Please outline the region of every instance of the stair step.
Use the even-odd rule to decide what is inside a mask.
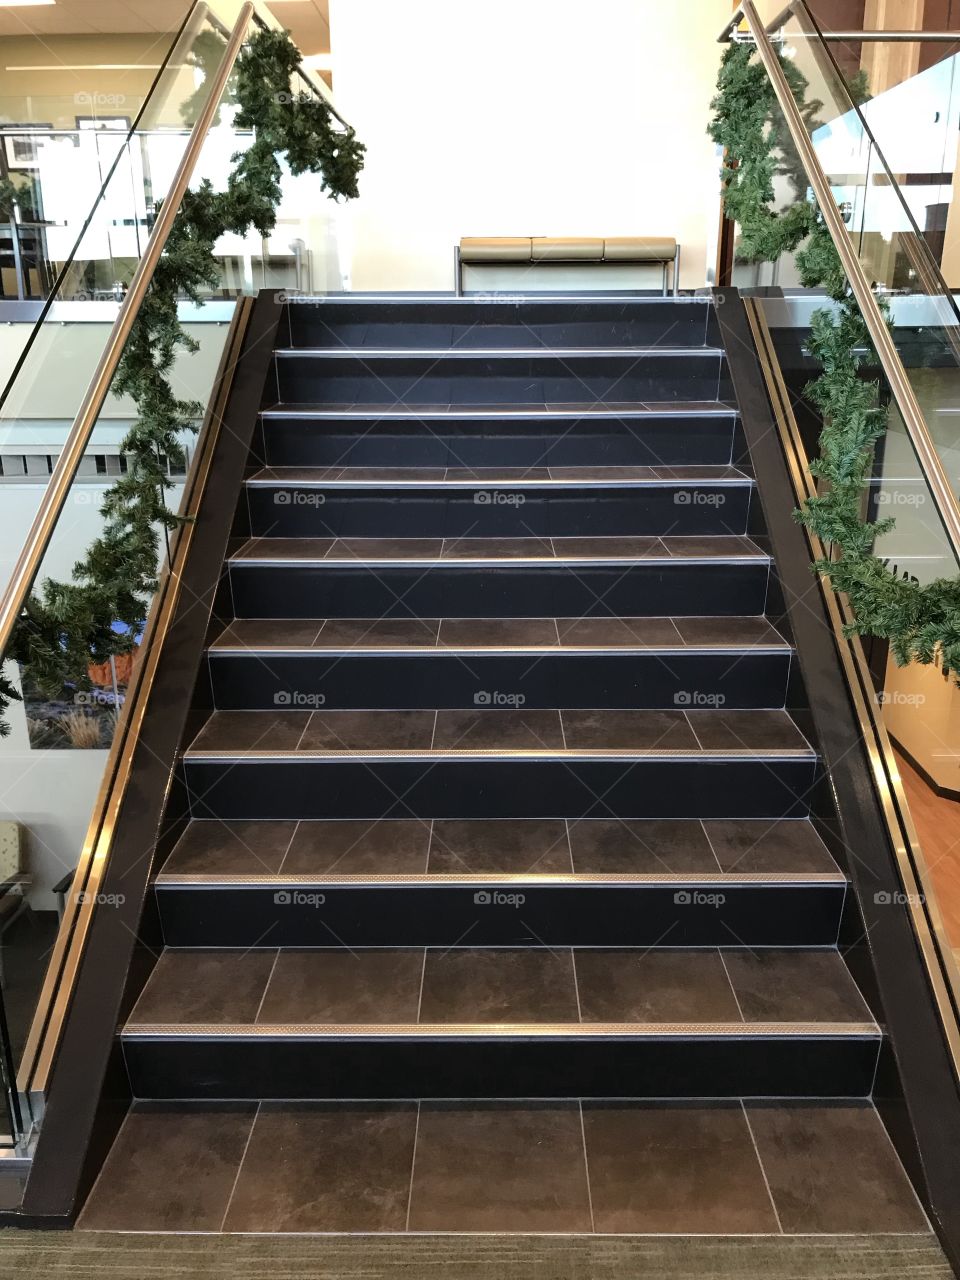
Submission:
[[[817,755],[784,711],[470,710],[215,712],[184,754],[185,776],[196,816],[247,819],[402,817],[461,818],[490,817],[771,818],[807,816],[808,794],[816,776]]]
[[[738,467],[631,467],[487,469],[447,468],[263,468],[246,483],[252,533],[276,536],[408,536],[453,538],[470,536],[564,536],[643,534],[744,534],[747,529],[753,481]]]
[[[841,1097],[868,1093],[879,1047],[880,1031],[836,951],[659,950],[642,953],[612,949],[357,949],[334,946],[309,950],[165,950],[121,1034],[136,1096],[177,1097],[188,1078],[203,1097],[409,1097],[415,1071],[421,1091],[435,1097],[516,1096],[519,1084],[527,1096],[705,1096],[730,1096],[810,1096],[824,1091],[826,1074]]]
[[[570,300],[509,297],[486,299],[403,299],[388,295],[372,306],[369,301],[345,298],[297,298],[287,310],[291,346],[338,347],[392,346],[449,348],[454,347],[503,348],[509,346],[544,346],[552,348],[578,346],[637,346],[669,341],[672,345],[706,345],[713,313],[709,298],[661,299],[646,298],[610,299],[577,298],[573,307]]]
[[[264,710],[322,695],[325,708],[418,708],[426,688],[435,707],[468,707],[499,702],[505,690],[525,708],[551,708],[562,698],[581,707],[669,708],[686,705],[773,708],[784,706],[793,649],[764,619],[542,619],[394,619],[239,620],[229,625],[208,651],[214,705],[221,710]]]
[[[244,543],[228,561],[237,617],[459,617],[632,616],[762,614],[765,603],[770,558],[751,539],[741,536],[702,537],[379,539],[256,538]]]
[[[360,402],[397,406],[413,396],[433,405],[539,405],[543,403],[715,399],[727,397],[731,390],[723,351],[719,348],[651,346],[609,350],[586,348],[505,348],[494,350],[382,348],[371,349],[281,348],[274,352],[279,401],[284,404],[311,403],[337,404]]]
[[[594,819],[569,824],[561,820],[400,821],[191,822],[154,884],[166,941],[173,946],[313,945],[329,943],[332,933],[345,944],[388,946],[445,945],[468,933],[473,945],[546,945],[717,946],[735,937],[748,946],[823,946],[836,942],[846,882],[809,822],[622,822]]]
[[[638,465],[729,464],[733,458],[737,416],[735,405],[714,400],[696,402],[682,401],[606,406],[593,402],[556,406],[545,404],[507,407],[432,406],[409,401],[401,407],[354,404],[275,406],[262,412],[265,460],[274,466],[385,467],[489,467],[492,461],[511,467]]]

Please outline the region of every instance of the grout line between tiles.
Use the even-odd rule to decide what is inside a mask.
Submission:
[[[254,1024],[258,1024],[260,1016],[278,963],[280,952],[279,946],[275,952],[274,959],[268,976],[253,1020]]]
[[[763,1160],[758,1147],[744,1100],[741,1097],[740,1102],[742,1112],[764,1182],[777,1225],[778,1230],[781,1235],[785,1235],[775,1199],[769,1181]]]
[[[718,872],[721,874],[726,874],[720,861],[715,848],[711,839],[703,818],[697,820],[717,865]]]
[[[226,1205],[220,1226],[219,1233],[223,1235],[228,1215],[230,1210],[252,1138],[254,1130],[262,1108],[262,1101],[258,1101],[239,1163]]]
[[[585,1124],[583,1110],[583,1100],[581,1097],[578,1101],[582,1144],[584,1156],[585,1173],[591,1224],[591,1231],[596,1234],[596,1227],[593,1202],[590,1170],[585,1131]]]
[[[722,947],[718,947],[717,951],[735,1002],[742,1022],[746,1025],[747,1021],[744,1015],[735,986],[730,976]]]
[[[417,1111],[409,1180],[407,1212],[404,1230],[408,1232],[410,1228],[410,1220],[412,1208],[412,1201],[416,1159],[419,1136],[419,1129],[422,1101],[417,1099]]]
[[[299,819],[295,822],[294,830],[285,849],[279,866],[277,870],[279,876],[282,872],[290,851],[296,838],[303,820]]]

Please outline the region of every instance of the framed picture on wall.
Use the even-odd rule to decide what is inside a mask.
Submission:
[[[39,167],[38,150],[39,135],[53,127],[49,124],[33,122],[26,125],[12,124],[2,125],[4,165],[7,171],[33,171]]]

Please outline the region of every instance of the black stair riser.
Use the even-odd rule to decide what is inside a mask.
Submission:
[[[179,1039],[175,1041],[125,1039],[124,1051],[134,1095],[141,1098],[294,1099],[431,1097],[435,1098],[510,1097],[865,1097],[870,1093],[879,1045],[874,1039],[804,1039],[786,1036],[776,1039],[559,1040],[498,1038],[487,1040],[402,1040],[358,1039],[325,1042],[314,1039],[232,1040]]]
[[[535,617],[756,615],[764,611],[768,573],[767,563],[686,563],[679,560],[674,564],[537,564],[491,568],[446,562],[400,566],[378,563],[372,567],[347,565],[232,564],[230,575],[237,618]]]
[[[733,416],[612,418],[543,418],[458,420],[453,412],[448,421],[412,418],[399,420],[341,419],[270,416],[263,420],[265,459],[270,466],[475,467],[498,466],[728,465],[732,457],[735,420]]]
[[[305,487],[294,484],[247,486],[252,535],[323,537],[513,537],[742,534],[746,532],[752,486],[696,484],[593,489],[570,486],[560,490],[527,488],[506,481],[475,489],[392,489],[387,481],[379,490]]]
[[[714,883],[643,887],[621,885],[549,886],[497,882],[496,876],[467,885],[344,888],[316,882],[265,887],[157,887],[156,893],[167,947],[452,947],[469,932],[470,946],[693,947],[725,946],[734,938],[746,947],[835,945],[844,895],[844,885],[727,886]]]
[[[380,818],[385,817],[455,818],[487,817],[756,818],[806,817],[808,812],[806,797],[814,780],[815,764],[813,760],[670,760],[666,759],[616,760],[431,759],[416,761],[185,758],[185,771],[194,817],[232,819]]]
[[[497,705],[552,709],[561,705],[584,708],[670,708],[684,707],[783,708],[790,663],[789,653],[636,653],[584,655],[569,652],[463,655],[428,650],[410,657],[358,651],[345,656],[316,653],[292,655],[267,651],[228,655],[211,652],[210,667],[215,706],[221,710],[269,710],[279,706],[322,706],[326,709],[422,708],[427,689],[431,709]]]
[[[428,348],[467,347],[491,349],[506,347],[620,347],[657,345],[688,346],[705,345],[711,307],[701,300],[663,300],[577,302],[576,306],[548,301],[506,299],[454,301],[389,301],[373,309],[369,304],[322,300],[289,303],[281,329],[292,346],[335,347]]]
[[[414,355],[410,357],[279,355],[275,357],[278,391],[281,403],[402,405],[406,402],[437,405],[595,404],[652,401],[724,399],[731,393],[724,360],[715,351],[691,349],[678,357],[641,352],[610,356],[549,355],[533,357]]]

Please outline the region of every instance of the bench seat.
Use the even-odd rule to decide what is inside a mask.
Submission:
[[[661,264],[663,272],[662,292],[666,296],[669,264],[673,263],[673,294],[678,293],[679,246],[675,238],[659,236],[621,236],[611,237],[463,237],[455,251],[455,290],[458,297],[463,293],[463,264],[480,265],[523,263],[536,264],[551,262],[573,264],[586,263]]]

